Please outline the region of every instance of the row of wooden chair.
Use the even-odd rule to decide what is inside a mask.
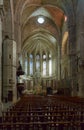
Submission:
[[[84,130],[84,99],[82,99],[74,97],[69,97],[50,95],[46,96],[34,95],[24,95],[19,101],[12,106],[10,106],[7,110],[7,111],[2,112],[2,121],[0,124],[0,130]],[[75,100],[77,99],[78,101]]]

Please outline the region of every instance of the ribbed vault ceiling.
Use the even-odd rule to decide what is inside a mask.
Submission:
[[[27,42],[26,40],[24,47],[23,45],[23,50],[25,50],[29,53],[31,54],[32,53],[37,53],[35,54],[39,53],[42,54],[47,52],[52,53],[52,52],[56,52],[56,39],[51,35],[47,33],[48,34],[44,33],[46,34],[37,33],[39,34],[36,34],[27,39]]]
[[[56,52],[57,44],[59,37],[61,33],[61,28],[63,24],[64,18],[64,12],[53,4],[46,4],[46,0],[16,0],[18,1],[14,2],[15,14],[15,18],[17,23],[20,24],[21,34],[21,39],[22,43],[21,44],[23,51],[25,50],[28,53],[35,53],[39,52],[40,53],[45,52],[49,51],[48,52],[54,53]],[[41,15],[44,19],[44,23],[43,24],[39,24],[37,21],[38,17],[40,17]],[[51,3],[51,2],[52,1],[48,2]]]

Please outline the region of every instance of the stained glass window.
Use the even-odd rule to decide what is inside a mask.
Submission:
[[[51,77],[52,73],[52,60],[50,58],[49,63],[49,74]]]
[[[51,54],[49,54],[49,76],[53,75],[52,74],[52,63]]]
[[[40,70],[40,57],[38,54],[36,57],[36,71],[41,71]],[[38,70],[38,69],[39,69],[39,70]]]
[[[33,55],[31,53],[30,58],[30,75],[33,75]]]
[[[25,73],[27,76],[27,71],[28,67],[27,69],[28,65],[27,60],[25,60]]]
[[[46,76],[46,55],[43,55],[43,76]]]

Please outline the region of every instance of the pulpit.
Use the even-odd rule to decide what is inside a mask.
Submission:
[[[19,65],[16,73],[17,77],[17,95],[18,97],[22,95],[22,92],[25,88],[25,86],[24,81],[19,77],[22,75],[24,75],[24,70],[23,72],[22,67],[19,60]]]

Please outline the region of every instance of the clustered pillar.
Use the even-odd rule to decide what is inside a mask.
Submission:
[[[15,102],[17,99],[17,94],[16,79],[16,42],[8,38],[10,37],[6,36],[3,42],[3,50],[2,48],[3,54],[3,101],[11,101]]]
[[[2,57],[2,25],[1,16],[0,18],[0,104],[2,101],[1,102],[2,90],[2,59],[1,61]]]

